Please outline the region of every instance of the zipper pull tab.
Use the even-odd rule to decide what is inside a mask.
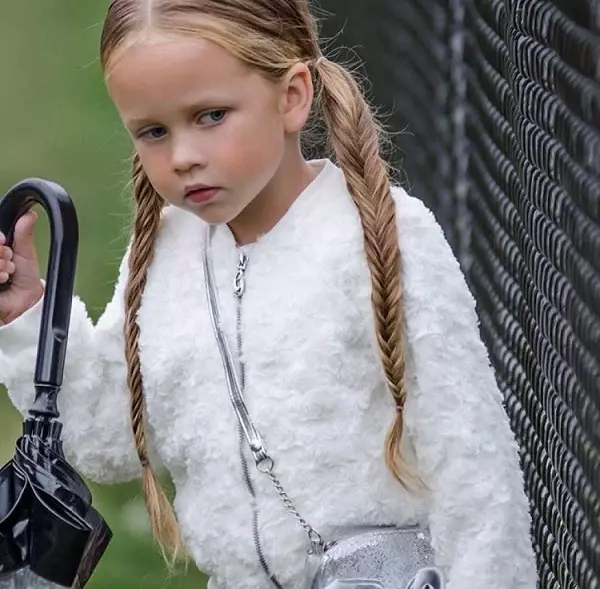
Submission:
[[[234,294],[237,298],[241,298],[245,291],[246,282],[245,279],[245,273],[247,268],[248,262],[248,256],[244,252],[240,252],[238,261],[236,274],[234,280]]]

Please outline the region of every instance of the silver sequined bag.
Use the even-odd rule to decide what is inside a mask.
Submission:
[[[334,541],[324,545],[323,550],[307,557],[307,589],[437,589],[442,589],[444,585],[440,572],[435,568],[433,552],[427,534],[419,527],[374,526],[354,528]]]
[[[211,238],[214,227],[207,227],[203,259],[207,299],[214,332],[222,360],[231,401],[243,433],[259,471],[269,477],[277,493],[290,513],[308,535],[305,589],[444,589],[444,582],[441,572],[434,566],[434,554],[426,531],[418,526],[373,526],[348,529],[333,541],[325,542],[319,533],[302,518],[274,473],[274,462],[250,417],[243,396],[239,378],[224,334],[221,328],[217,296],[210,253]],[[260,553],[261,563],[275,588],[283,589],[269,569],[264,560],[264,556]],[[244,278],[237,273],[234,292],[239,292]],[[255,536],[257,547],[260,541]],[[245,271],[245,261],[241,266]]]

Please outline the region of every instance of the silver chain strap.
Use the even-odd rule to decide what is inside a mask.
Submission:
[[[311,546],[316,546],[320,547],[323,545],[323,541],[320,535],[313,527],[309,525],[299,513],[292,502],[279,481],[272,471],[268,472],[263,470],[269,477],[277,493],[289,512],[297,521],[307,534]]]
[[[275,463],[269,453],[263,440],[251,419],[241,391],[240,380],[234,365],[227,341],[220,325],[220,316],[211,257],[211,242],[215,227],[211,225],[206,229],[203,252],[203,262],[207,299],[210,311],[211,321],[223,363],[230,399],[244,435],[253,457],[258,470],[269,477],[278,495],[289,512],[307,534],[311,552],[321,551],[324,545],[321,535],[302,517],[285,491],[281,483],[274,473]],[[238,270],[235,279],[236,292],[243,293],[244,278],[242,270]]]

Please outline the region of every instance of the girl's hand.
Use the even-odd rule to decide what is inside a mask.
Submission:
[[[27,211],[17,222],[15,227],[13,249],[6,246],[6,236],[0,232],[0,284],[5,284],[11,275],[12,281],[10,287],[4,291],[0,291],[0,323],[8,324],[37,303],[43,295],[44,290],[42,285],[37,254],[34,242],[34,226],[38,215],[33,211]]]

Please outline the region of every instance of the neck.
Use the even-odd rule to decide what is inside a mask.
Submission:
[[[299,150],[284,158],[275,175],[259,195],[234,219],[228,225],[238,245],[246,245],[252,243],[275,227],[305,188],[315,179],[316,172],[306,161]]]

